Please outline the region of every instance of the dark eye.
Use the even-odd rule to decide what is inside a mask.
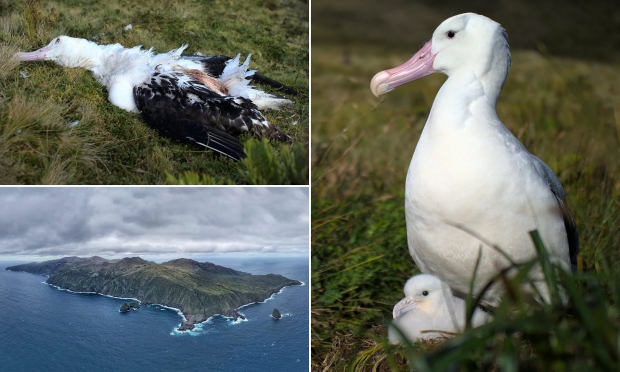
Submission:
[[[55,43],[58,44],[60,42],[60,38],[57,38]]]
[[[447,36],[450,40],[451,39],[455,36],[456,32],[454,31],[449,31],[447,32]]]
[[[422,292],[423,297],[424,296],[428,296],[429,292],[425,290],[425,291]]]

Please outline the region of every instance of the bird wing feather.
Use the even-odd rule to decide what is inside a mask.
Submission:
[[[577,265],[577,256],[579,252],[579,237],[575,220],[568,208],[565,192],[560,181],[550,167],[537,157],[532,154],[532,157],[541,172],[545,180],[557,201],[563,218],[569,245],[569,254],[572,265]]]

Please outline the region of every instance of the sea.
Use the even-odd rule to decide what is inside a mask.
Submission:
[[[176,332],[183,318],[176,310],[154,305],[121,314],[118,309],[125,300],[94,294],[80,294],[58,289],[44,283],[47,277],[28,273],[5,271],[6,267],[26,262],[0,262],[0,371],[272,371],[309,371],[309,266],[307,257],[218,257],[196,259],[255,274],[275,273],[304,282],[303,286],[286,287],[266,301],[242,307],[239,311],[247,317],[245,321],[214,316],[190,332]],[[282,313],[282,319],[274,320],[271,316],[274,307]]]

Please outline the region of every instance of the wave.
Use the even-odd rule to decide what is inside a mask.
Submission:
[[[205,325],[212,324],[215,317],[219,317],[224,318],[228,325],[235,325],[239,324],[243,322],[248,322],[249,320],[245,315],[239,312],[239,314],[244,316],[245,320],[239,317],[235,321],[234,317],[222,315],[223,314],[215,314],[211,316],[205,320],[201,322],[194,324],[194,329],[190,330],[186,330],[180,331],[179,329],[182,324],[183,323],[179,323],[170,333],[170,335],[177,336],[187,335],[192,336],[197,336],[206,332]]]
[[[238,317],[235,321],[233,317],[226,317],[229,325],[234,325],[239,324],[243,322],[247,322],[249,321],[247,317],[243,314],[239,313],[244,316],[245,319]]]
[[[142,303],[139,299],[135,298],[127,297],[118,297],[104,294],[96,292],[87,292],[73,291],[68,289],[62,288],[56,285],[45,282],[41,282],[41,283],[46,284],[55,288],[58,290],[64,291],[77,294],[94,294],[116,299],[127,300],[133,300],[138,302],[138,303],[142,304]]]
[[[244,307],[250,306],[256,304],[262,303],[266,303],[267,301],[275,299],[275,295],[280,294],[282,293],[285,288],[290,287],[298,286],[300,285],[289,285],[283,287],[278,291],[271,294],[271,296],[262,301],[257,301],[247,304],[241,306],[236,309],[237,310],[238,310]],[[304,286],[305,284],[304,282],[300,282],[303,284],[301,286]]]
[[[197,336],[202,334],[206,332],[206,330],[204,330],[204,326],[208,324],[213,324],[213,318],[221,315],[217,314],[211,316],[205,320],[199,323],[195,323],[193,330],[179,330],[182,324],[183,323],[179,323],[170,333],[170,335],[175,336],[182,336],[186,335],[193,336]]]
[[[158,306],[162,308],[174,311],[183,318],[183,321],[187,321],[187,320],[184,315],[180,309],[168,306],[162,304],[154,303],[153,303],[148,306]]]

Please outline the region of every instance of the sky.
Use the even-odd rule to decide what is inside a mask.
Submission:
[[[89,256],[98,255],[103,257],[152,256],[160,255],[190,258],[194,255],[216,254],[233,255],[268,254],[309,254],[309,199],[308,188],[202,187],[117,187],[51,188],[1,187],[0,192],[0,254],[3,258],[74,256]]]

